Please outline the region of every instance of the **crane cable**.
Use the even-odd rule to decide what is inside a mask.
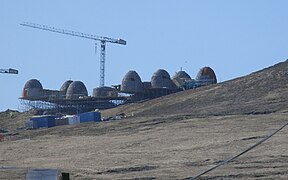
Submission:
[[[281,130],[288,125],[288,122],[282,126],[272,133],[257,143],[252,146],[248,148],[242,152],[226,160],[211,168],[210,168],[207,170],[199,174],[194,177],[188,178],[188,180],[194,180],[207,173],[223,165],[227,164],[233,160],[244,154],[253,149],[267,140],[277,133]]]

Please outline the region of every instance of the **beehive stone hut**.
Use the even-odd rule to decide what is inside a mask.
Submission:
[[[190,75],[184,71],[180,71],[176,72],[174,76],[173,75],[172,79],[177,78],[190,79],[191,79]]]
[[[73,81],[69,86],[66,93],[66,98],[69,99],[78,99],[80,97],[84,96],[88,96],[88,93],[86,87],[83,82],[79,81]]]
[[[73,81],[72,80],[68,80],[64,82],[60,89],[61,92],[64,92],[65,95],[69,86]]]
[[[176,87],[175,85],[171,79],[169,74],[166,70],[162,69],[160,69],[156,71],[153,75],[151,79],[151,82],[152,88],[162,88],[175,89]]]
[[[27,81],[24,86],[22,94],[22,98],[31,99],[36,99],[41,97],[43,92],[43,87],[39,80],[35,79],[31,79]]]
[[[143,85],[140,77],[136,71],[132,71],[132,70],[127,73],[126,74],[122,80],[121,89],[122,92],[130,93],[134,93],[143,92]]]
[[[184,71],[178,71],[172,78],[172,80],[177,87],[179,87],[183,86],[185,82],[191,80],[191,77]]]
[[[217,83],[217,79],[215,73],[212,68],[206,66],[206,67],[201,68],[198,73],[196,77],[196,80],[199,81],[208,81],[206,80],[210,81],[210,79],[212,83]]]

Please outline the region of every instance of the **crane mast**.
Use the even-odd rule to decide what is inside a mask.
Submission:
[[[96,41],[100,41],[101,45],[100,60],[100,83],[99,81],[100,87],[103,87],[105,83],[105,61],[106,55],[105,57],[106,42],[124,45],[126,45],[126,41],[122,39],[117,39],[101,36],[93,35],[79,32],[68,30],[52,27],[44,25],[36,24],[34,23],[24,22],[19,25],[44,30],[57,33],[69,35],[73,36],[78,37],[95,40]]]

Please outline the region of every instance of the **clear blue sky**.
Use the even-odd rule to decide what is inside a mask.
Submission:
[[[92,34],[125,39],[129,43],[125,46],[114,44],[106,44],[106,85],[120,84],[123,77],[129,70],[136,70],[144,81],[149,81],[153,73],[160,68],[164,68],[172,75],[182,67],[190,76],[195,77],[199,69],[204,66],[209,66],[214,69],[219,80],[224,81],[239,77],[275,64],[288,58],[288,1],[284,0],[181,0],[147,0],[143,1],[123,0],[87,0],[83,1],[59,0],[40,1],[36,0],[0,0],[0,17],[1,21],[0,38],[0,68],[15,68],[19,70],[19,75],[0,74],[1,89],[0,100],[0,111],[18,108],[20,95],[25,82],[32,78],[39,79],[45,89],[59,89],[63,82],[68,79],[84,81],[90,95],[95,87],[99,86],[99,48],[95,56],[95,41],[19,26],[21,22],[25,21]]]

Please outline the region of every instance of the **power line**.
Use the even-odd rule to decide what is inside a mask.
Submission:
[[[190,180],[194,180],[207,173],[223,165],[227,164],[233,160],[246,153],[253,149],[267,140],[280,131],[285,127],[288,125],[288,122],[282,126],[272,133],[263,139],[252,146],[248,148],[240,153],[226,160],[211,168],[210,168],[199,174],[194,177],[188,178]]]

